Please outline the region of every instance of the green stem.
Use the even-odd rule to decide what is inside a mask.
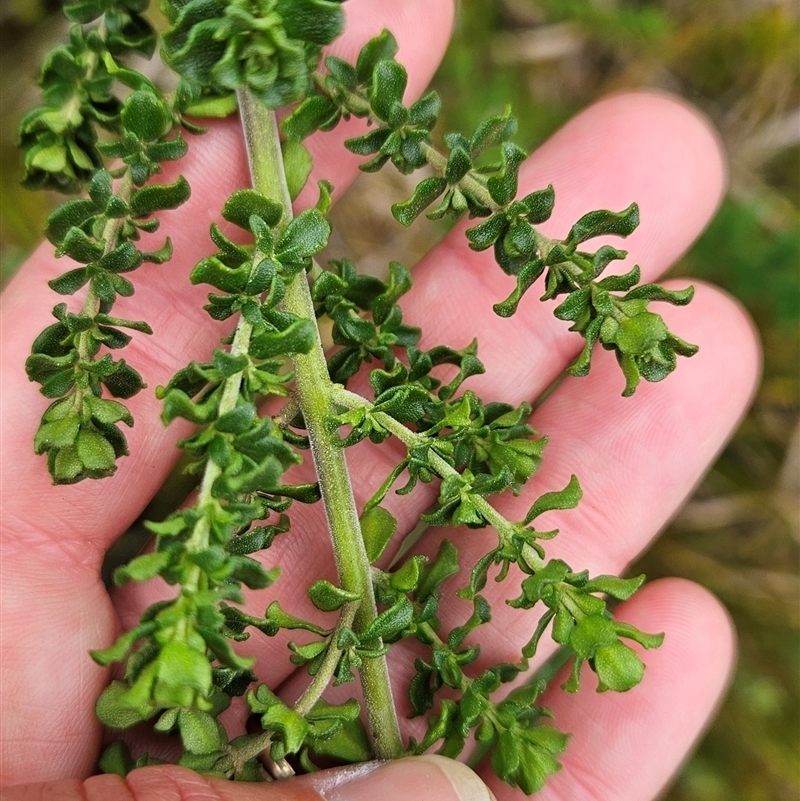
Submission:
[[[294,706],[294,710],[302,716],[307,716],[321,696],[333,677],[341,656],[342,650],[336,645],[340,632],[346,627],[352,627],[360,603],[356,601],[345,604],[338,622],[329,639],[328,649],[322,663],[312,681]]]
[[[317,334],[317,341],[309,353],[294,358],[296,392],[303,414],[318,478],[342,588],[362,597],[354,622],[355,631],[364,630],[378,614],[372,586],[370,564],[365,550],[350,478],[343,452],[334,435],[326,429],[326,421],[333,413],[331,394],[333,390],[321,341]],[[285,180],[277,125],[274,114],[265,107],[247,90],[240,90],[238,96],[254,187],[259,191],[284,205],[286,223],[291,219],[291,204]],[[397,758],[404,752],[385,657],[364,660],[360,675],[376,758]],[[308,283],[301,275],[289,284],[283,304],[287,311],[305,319],[316,320]]]
[[[118,235],[124,223],[124,218],[109,218],[105,223],[101,236],[103,243],[103,255],[107,255],[116,248]],[[78,370],[81,363],[92,361],[93,357],[92,348],[93,348],[92,329],[78,335],[76,345],[79,355]],[[100,310],[100,301],[90,281],[81,311],[82,316],[94,318]],[[118,196],[126,203],[130,201],[133,187],[131,172],[127,169],[119,185]],[[81,381],[77,380],[75,387],[76,396],[74,401],[79,409],[85,395],[91,392],[88,380]],[[84,374],[85,379],[89,374]]]
[[[485,206],[495,212],[499,211],[503,207],[497,204],[491,196],[485,184],[475,177],[471,169],[458,183],[458,187],[474,196]],[[428,142],[422,142],[421,146],[427,162],[439,173],[444,177],[448,159]]]

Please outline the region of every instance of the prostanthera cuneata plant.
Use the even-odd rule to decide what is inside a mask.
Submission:
[[[391,261],[383,279],[361,274],[347,257],[321,266],[313,259],[327,245],[332,186],[322,181],[317,204],[293,217],[291,203],[306,183],[312,163],[302,140],[354,116],[367,120],[367,132],[344,143],[370,173],[391,162],[401,172],[426,171],[410,198],[391,207],[394,218],[407,227],[418,217],[474,219],[466,233],[472,250],[491,250],[500,269],[517,280],[513,293],[493,306],[500,317],[513,316],[524,294],[543,277],[545,300],[558,299],[554,313],[586,341],[569,374],[586,376],[597,344],[616,353],[624,396],[633,394],[640,380],[660,381],[697,349],[671,333],[650,302],[688,303],[693,293],[641,283],[638,267],[622,275],[605,274],[626,253],[606,245],[593,250],[585,244],[599,235],[628,236],[638,225],[638,208],[594,211],[579,218],[561,241],[546,237],[536,228],[550,217],[555,201],[552,186],[518,198],[517,175],[526,153],[512,141],[517,124],[508,110],[490,117],[469,134],[433,135],[441,103],[435,91],[406,106],[406,73],[389,30],[364,44],[354,64],[321,52],[343,30],[342,0],[161,0],[166,29],[159,36],[146,17],[147,0],[74,0],[63,5],[72,26],[69,42],[48,54],[41,76],[44,103],[20,123],[28,186],[88,195],[65,203],[48,218],[47,237],[74,265],[49,285],[68,299],[52,309],[56,321],[35,340],[26,370],[50,400],[33,444],[59,485],[112,475],[128,446],[120,424],[134,424],[124,401],[145,387],[137,368],[112,355],[132,339],[125,329],[152,335],[148,323],[114,316],[114,302],[135,292],[130,275],[143,263],[169,260],[171,244],[149,253],[138,248],[141,232],[156,232],[159,212],[188,200],[189,183],[154,181],[166,161],[179,160],[189,149],[182,130],[199,135],[198,117],[240,113],[253,182],[227,199],[220,217],[244,232],[234,241],[214,224],[210,236],[216,250],[193,267],[190,281],[212,286],[205,310],[215,321],[230,320],[236,328],[203,363],[191,362],[158,390],[165,424],[182,417],[198,428],[180,443],[199,482],[192,504],[149,526],[155,547],[115,571],[117,585],[160,577],[174,588],[173,598],[156,603],[112,647],[91,653],[96,663],[125,665],[96,703],[99,720],[116,730],[146,722],[180,743],[179,763],[210,775],[257,782],[335,764],[435,751],[454,758],[475,745],[502,779],[530,794],[541,788],[568,742],[538,702],[544,680],[523,681],[541,638],[550,635],[574,665],[563,689],[576,693],[585,663],[595,672],[598,690],[627,691],[643,678],[644,664],[626,641],[657,648],[662,638],[613,619],[607,599],[628,599],[644,580],[590,575],[546,554],[543,543],[557,532],[537,529],[540,513],[574,507],[582,497],[578,479],[539,497],[522,519],[506,519],[491,502],[499,493],[517,493],[538,469],[546,442],[528,423],[532,406],[481,398],[469,389],[469,378],[483,372],[477,345],[420,347],[421,330],[404,323],[399,301],[412,285],[409,269]],[[293,505],[322,503],[339,576],[335,583],[319,578],[307,590],[319,616],[310,621],[272,601],[261,617],[243,612],[243,588],[267,589],[279,576],[253,557],[292,533]],[[507,596],[531,634],[517,661],[477,668],[482,630],[493,614],[483,591],[489,580],[507,584]],[[412,528],[416,537],[425,526],[454,528],[432,560],[400,548],[391,565],[383,558],[402,533],[384,501],[390,492],[405,496],[435,481],[439,500]],[[307,687],[289,704],[256,677],[245,640],[293,630],[289,659],[307,672]],[[404,453],[361,508],[357,508],[343,451],[366,438],[376,444],[394,438]],[[418,740],[402,737],[387,665],[394,645],[410,638],[419,652],[406,693],[413,715],[425,721]],[[120,774],[159,760],[115,742],[101,757],[100,769]],[[180,78],[175,89],[165,92],[131,65],[157,51]],[[459,540],[480,527],[495,531],[495,545],[473,565],[459,565]],[[217,716],[241,696],[258,725],[230,741]],[[437,615],[444,591],[457,593],[465,610],[462,623],[448,630]],[[284,473],[302,460],[314,460],[316,481],[286,484]],[[359,681],[349,701],[325,701],[327,688]],[[319,323],[331,332],[333,347],[323,351]],[[458,569],[470,574],[465,587],[451,587]],[[356,375],[365,395],[347,388]],[[290,107],[278,126],[274,111]]]

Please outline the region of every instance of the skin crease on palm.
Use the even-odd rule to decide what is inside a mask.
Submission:
[[[135,772],[126,789],[113,777],[89,779],[103,742],[92,708],[109,675],[90,661],[87,650],[105,646],[165,589],[151,584],[132,586],[109,597],[98,575],[104,551],[139,514],[176,461],[175,440],[188,432],[179,421],[164,430],[158,419],[159,403],[147,389],[129,402],[137,424],[128,435],[131,452],[112,479],[52,488],[42,459],[33,457],[30,443],[45,402],[25,377],[23,363],[35,335],[50,322],[54,296],[42,291],[45,281],[67,268],[45,243],[19,272],[2,297],[2,620],[0,781],[4,798],[42,801],[271,798],[293,801],[329,796],[301,780],[251,790],[198,779],[180,768],[150,768]],[[562,530],[547,552],[594,573],[621,571],[648,545],[689,494],[742,415],[757,379],[760,357],[751,325],[736,303],[713,287],[700,286],[690,307],[662,310],[672,330],[701,348],[661,385],[642,385],[631,400],[619,397],[624,382],[611,355],[599,352],[589,378],[566,380],[536,413],[532,424],[550,438],[543,467],[521,497],[503,501],[501,510],[516,515],[540,493],[563,487],[572,472],[580,477],[585,499],[574,512],[548,514],[547,525]],[[626,694],[597,694],[588,675],[581,693],[570,697],[554,684],[544,700],[560,728],[573,734],[560,771],[537,797],[543,801],[644,801],[657,797],[705,726],[723,693],[734,658],[734,636],[726,613],[707,591],[681,579],[655,581],[618,609],[618,616],[649,632],[666,631],[664,646],[643,656],[648,667],[642,684]],[[578,216],[594,208],[620,209],[637,200],[643,223],[624,245],[646,280],[654,280],[693,242],[714,213],[724,187],[725,171],[718,143],[705,121],[680,101],[639,92],[605,99],[579,115],[534,154],[521,172],[521,193],[554,183],[557,209],[543,232],[563,236]],[[486,254],[471,253],[461,233],[454,232],[414,270],[415,285],[404,306],[407,321],[425,326],[424,346],[442,342],[461,348],[477,333],[487,371],[470,385],[487,398],[515,402],[536,397],[578,353],[582,341],[530,293],[511,320],[496,318],[490,305],[508,295],[508,282]],[[192,139],[190,155],[177,167],[193,186],[192,198],[183,208],[162,214],[162,227],[173,239],[177,256],[169,265],[142,268],[135,297],[125,301],[125,316],[146,318],[157,334],[151,339],[139,335],[124,356],[155,388],[190,359],[204,359],[224,332],[200,311],[206,289],[188,285],[187,272],[206,251],[208,228],[228,193],[247,184],[246,164],[236,121],[213,123],[207,135]],[[349,26],[333,52],[351,58],[366,39],[388,26],[401,42],[399,57],[411,73],[409,96],[421,94],[445,49],[454,16],[450,0],[349,0],[345,7]],[[260,613],[276,593],[286,608],[313,615],[304,589],[316,578],[334,575],[318,509],[300,508],[291,537],[278,538],[266,562],[288,566],[276,586],[252,595],[248,602]],[[499,586],[486,588],[496,616],[481,640],[485,660],[513,659],[531,632],[522,612],[505,607]],[[358,122],[312,139],[316,178],[329,177],[340,195],[358,173],[356,160],[340,147]],[[291,702],[300,689],[286,657],[285,638],[252,638],[247,644],[258,658],[259,675]],[[357,496],[364,500],[398,453],[387,443],[380,452],[359,446],[350,455]],[[430,555],[444,536],[455,538],[463,564],[472,564],[491,544],[488,532],[432,531],[418,547]],[[362,797],[405,798],[411,763],[402,763],[382,781],[362,777]],[[432,488],[391,509],[408,528],[435,496]],[[480,771],[499,801],[517,801],[525,796]],[[398,697],[411,665],[406,652],[391,667]],[[465,617],[457,602],[442,611],[446,623]],[[243,720],[234,710],[225,718],[233,736]],[[432,782],[419,801],[439,801]],[[314,200],[309,188],[297,202],[297,209]]]

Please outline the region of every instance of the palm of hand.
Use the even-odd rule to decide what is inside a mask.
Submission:
[[[40,408],[22,367],[29,343],[47,321],[52,300],[38,291],[44,281],[63,271],[44,246],[34,255],[3,296],[3,369],[4,373],[2,575],[2,782],[11,784],[89,775],[96,761],[102,735],[94,717],[94,701],[109,677],[87,659],[87,650],[108,644],[162,590],[143,584],[109,596],[98,575],[104,552],[146,504],[175,462],[174,439],[187,433],[180,423],[161,429],[158,402],[145,391],[131,402],[138,424],[129,437],[132,454],[111,480],[52,489],[42,465],[28,456]],[[713,288],[700,287],[694,302],[675,323],[683,336],[701,345],[701,353],[660,387],[642,387],[632,401],[619,398],[621,379],[612,359],[598,359],[590,378],[565,381],[535,414],[533,425],[552,439],[544,465],[530,492],[504,502],[508,514],[526,509],[534,492],[563,486],[572,471],[580,475],[585,497],[577,512],[551,515],[551,525],[564,531],[548,553],[597,572],[619,572],[644,548],[689,492],[745,407],[756,371],[757,353],[748,324],[736,306]],[[663,648],[647,655],[648,680],[628,694],[610,697],[585,691],[575,699],[553,687],[544,702],[573,738],[561,772],[550,781],[541,798],[651,799],[675,769],[714,708],[732,659],[732,637],[724,613],[713,598],[694,585],[669,579],[648,586],[619,612],[641,629],[668,633]],[[630,263],[641,263],[649,280],[667,268],[705,225],[719,197],[723,175],[716,143],[703,123],[684,107],[660,96],[634,95],[606,99],[577,118],[532,156],[521,174],[522,192],[553,182],[557,193],[556,213],[544,229],[557,233],[589,208],[622,208],[635,198],[641,204],[643,224],[628,242]],[[515,403],[538,396],[577,354],[581,344],[532,297],[513,320],[499,320],[490,308],[507,288],[480,290],[484,269],[493,283],[497,271],[457,235],[447,239],[415,269],[415,285],[403,309],[409,323],[425,322],[426,337],[461,347],[478,332],[487,373],[472,380],[476,390]],[[205,357],[222,333],[197,313],[205,291],[187,286],[185,273],[205,252],[208,227],[224,197],[248,182],[237,125],[226,121],[195,142],[185,163],[179,165],[195,192],[183,208],[164,214],[163,225],[173,238],[181,264],[151,269],[130,304],[143,309],[169,353],[137,339],[128,357],[154,386],[166,383],[178,365]],[[349,54],[391,19],[416,93],[422,90],[444,46],[452,8],[444,0],[425,10],[432,23],[419,31],[411,4],[353,3],[354,17],[338,48]],[[329,553],[316,547],[323,524],[315,509],[304,509],[291,538],[278,541],[268,555],[271,564],[293,565],[274,588],[250,597],[254,613],[261,613],[276,591],[284,607],[314,614],[304,590],[314,579],[335,574]],[[495,619],[483,647],[486,660],[512,659],[531,632],[519,625],[519,613],[495,599]],[[351,134],[352,128],[312,139],[317,178],[328,177],[341,193],[357,173],[357,163],[330,145]],[[292,696],[292,668],[285,656],[285,638],[253,640],[260,679]],[[381,456],[361,447],[351,459],[356,487],[371,487],[373,474],[382,475]],[[477,534],[460,542],[468,565],[487,550]],[[434,489],[413,496],[418,508],[406,508],[400,528],[434,499]],[[482,773],[501,801],[522,796]],[[428,533],[419,550],[432,555],[443,534]],[[443,609],[444,616],[463,617],[463,609]]]

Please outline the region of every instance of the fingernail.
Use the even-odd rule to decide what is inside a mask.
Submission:
[[[475,773],[463,764],[444,757],[433,755],[426,755],[385,763],[370,763],[359,766],[360,770],[336,772],[322,781],[315,788],[324,801],[496,801],[495,797]]]

